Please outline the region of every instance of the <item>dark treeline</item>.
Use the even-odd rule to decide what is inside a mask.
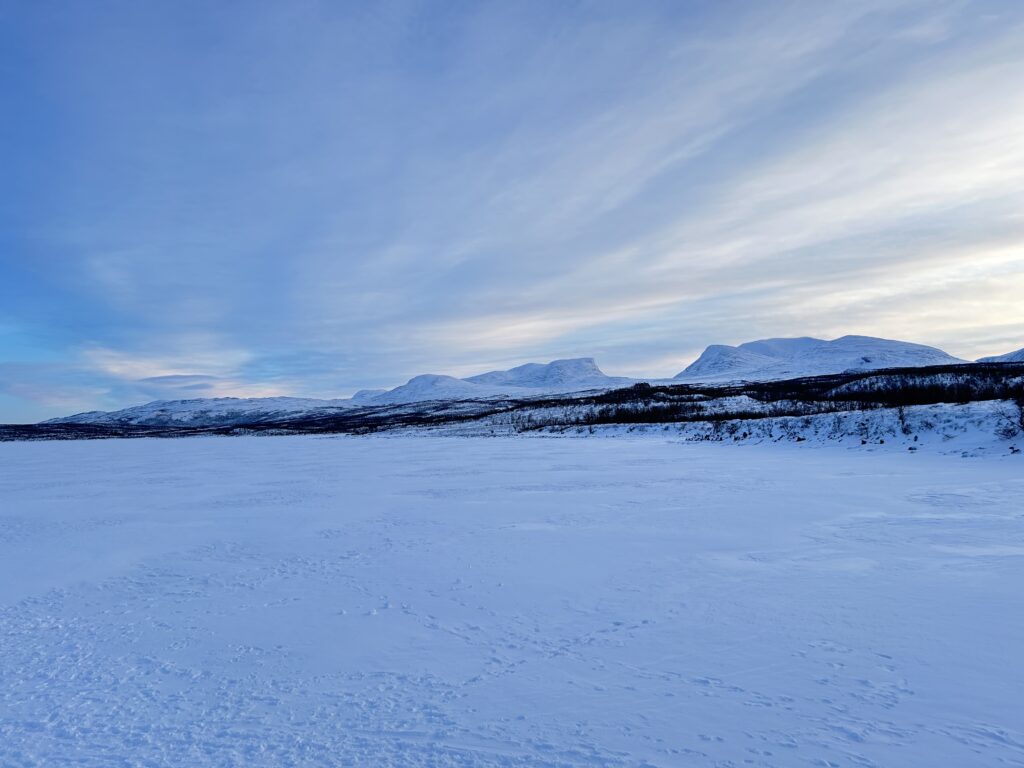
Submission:
[[[993,363],[855,372],[768,382],[749,382],[720,386],[696,385],[652,385],[643,384],[586,397],[552,399],[532,405],[545,407],[542,412],[515,414],[513,425],[523,431],[562,426],[583,426],[607,424],[629,424],[715,422],[783,417],[802,417],[831,413],[947,403],[956,404],[996,400],[1011,400],[1018,404],[1024,427],[1024,364]],[[746,398],[760,405],[754,407],[746,400],[732,406],[726,398]]]
[[[512,413],[511,424],[518,431],[528,431],[552,427],[590,426],[613,424],[662,424],[671,423],[718,422],[787,417],[798,417],[882,407],[868,402],[847,401],[842,403],[788,401],[768,404],[758,409],[732,408],[713,410],[698,402],[654,402],[642,401],[596,406],[592,408],[571,408],[518,412]]]
[[[942,402],[961,403],[1007,399],[1016,400],[1024,395],[1024,364],[973,364],[927,368],[896,369],[878,372],[765,383],[749,392],[751,397],[768,402],[783,399],[799,399],[812,402],[828,401],[833,402],[849,401],[892,407],[934,404]]]

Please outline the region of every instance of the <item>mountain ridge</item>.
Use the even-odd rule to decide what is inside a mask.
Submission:
[[[1024,362],[1024,348],[1022,348],[1002,355],[982,357],[975,362],[984,363],[1022,362]]]
[[[421,374],[392,389],[360,390],[348,399],[324,399],[285,397],[161,400],[114,411],[93,411],[47,420],[48,424],[76,423],[91,424],[183,425],[200,426],[242,424],[275,419],[284,416],[323,415],[346,409],[383,407],[415,403],[531,397],[627,387],[639,383],[721,383],[737,381],[766,381],[862,370],[968,363],[935,347],[874,337],[850,335],[831,340],[803,337],[761,339],[736,345],[710,344],[697,359],[671,379],[610,376],[601,371],[593,357],[556,359],[546,363],[527,363],[505,370],[495,370],[462,378],[440,374]],[[983,358],[977,362],[1024,362],[1024,349],[1001,356]]]
[[[915,343],[866,336],[848,335],[831,340],[808,337],[763,339],[734,346],[712,344],[690,365],[674,377],[677,381],[765,380],[809,376],[848,371],[968,363],[937,348]]]

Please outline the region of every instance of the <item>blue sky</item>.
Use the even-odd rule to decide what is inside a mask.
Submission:
[[[766,336],[869,334],[933,344],[966,358],[1024,347],[1024,3],[1009,1],[705,2],[449,2],[0,0],[0,421],[24,421],[163,398],[235,395],[344,396],[362,387],[393,386],[423,371],[464,375],[532,360],[593,355],[609,374],[674,375],[708,343],[735,343]]]

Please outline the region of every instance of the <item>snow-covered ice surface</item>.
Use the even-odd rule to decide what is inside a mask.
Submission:
[[[0,766],[957,766],[1024,766],[1024,460],[1012,455],[968,459],[941,454],[785,445],[686,444],[648,436],[640,438],[218,438],[0,443]]]

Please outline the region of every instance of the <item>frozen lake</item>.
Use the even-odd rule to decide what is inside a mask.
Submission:
[[[471,766],[1024,766],[1024,462],[1017,456],[977,458],[831,448],[681,444],[659,439],[286,438],[0,443],[0,766]]]

